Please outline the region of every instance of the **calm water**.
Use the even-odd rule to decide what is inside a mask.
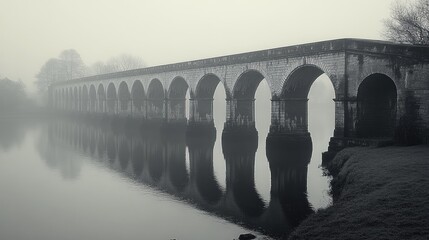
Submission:
[[[140,130],[132,126],[102,122],[65,119],[49,120],[1,120],[0,128],[0,239],[157,239],[233,239],[244,233],[252,233],[260,237],[269,239],[288,235],[303,219],[316,210],[330,204],[328,179],[321,174],[321,152],[326,150],[333,129],[331,125],[323,125],[320,116],[310,116],[312,148],[308,141],[295,141],[289,146],[281,146],[280,156],[276,148],[269,148],[268,159],[265,144],[269,123],[257,119],[258,134],[242,138],[222,138],[222,124],[216,123],[216,134],[186,138],[185,128],[176,128],[174,134],[163,133],[162,129],[152,128]],[[269,102],[255,104],[262,118],[269,119]],[[320,107],[316,104],[310,105],[310,111],[317,112]],[[304,164],[311,158],[310,164]]]

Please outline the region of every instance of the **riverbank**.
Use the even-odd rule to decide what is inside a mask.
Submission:
[[[330,164],[329,171],[333,175],[332,190],[334,201],[333,205],[312,215],[307,219],[291,234],[289,239],[429,239],[429,146],[423,146],[371,148],[352,148],[341,151]]]

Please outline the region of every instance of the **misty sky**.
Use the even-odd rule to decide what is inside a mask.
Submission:
[[[0,77],[7,77],[16,80],[20,79],[26,84],[29,91],[35,91],[34,77],[45,62],[52,57],[57,57],[62,50],[73,48],[79,52],[84,62],[88,65],[100,60],[104,61],[113,56],[124,53],[141,56],[150,66],[278,47],[309,42],[349,37],[358,38],[380,39],[383,26],[382,19],[388,18],[392,0],[286,0],[280,1],[221,0],[211,1],[193,0],[179,1],[105,0],[0,0]]]

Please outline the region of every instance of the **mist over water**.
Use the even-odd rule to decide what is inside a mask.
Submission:
[[[316,209],[325,207],[330,203],[328,179],[321,174],[321,153],[326,150],[334,128],[333,88],[327,76],[323,75],[313,83],[309,96],[309,127],[313,144],[312,158],[305,173],[307,179],[305,195],[300,195],[305,188],[289,189],[295,183],[286,181],[283,190],[272,184],[280,176],[272,174],[266,152],[266,139],[269,129],[271,117],[270,91],[265,80],[261,82],[255,94],[256,126],[258,133],[258,143],[254,157],[254,178],[246,176],[248,170],[235,168],[235,161],[252,161],[254,148],[242,151],[229,156],[222,145],[222,132],[225,119],[226,95],[221,82],[217,87],[214,98],[214,121],[216,129],[216,138],[212,144],[203,137],[198,140],[184,140],[184,135],[171,136],[167,135],[145,136],[145,132],[115,127],[109,124],[78,120],[77,118],[50,120],[44,119],[0,120],[0,190],[2,198],[0,202],[0,236],[5,239],[119,239],[125,236],[130,239],[232,239],[243,233],[251,232],[257,235],[274,236],[287,235],[303,218]],[[302,170],[296,169],[291,173],[299,175]],[[228,175],[227,170],[233,171],[234,175]],[[284,191],[294,195],[291,199]],[[291,213],[289,208],[300,210]],[[286,168],[283,174],[288,175]]]

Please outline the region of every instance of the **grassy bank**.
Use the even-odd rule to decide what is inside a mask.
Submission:
[[[340,152],[332,162],[329,168],[334,177],[332,183],[334,202],[333,206],[319,211],[304,221],[291,235],[289,239],[429,239],[429,146],[414,146],[410,147],[360,148],[347,149]]]

